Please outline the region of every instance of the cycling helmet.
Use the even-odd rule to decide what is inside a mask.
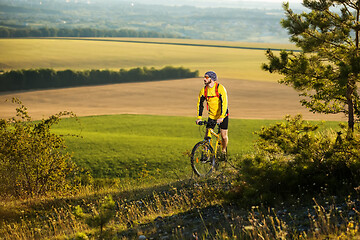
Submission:
[[[216,81],[217,80],[217,76],[215,72],[213,71],[209,71],[205,73],[204,76],[206,75],[210,77],[213,81]]]

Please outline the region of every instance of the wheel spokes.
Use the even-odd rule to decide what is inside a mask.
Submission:
[[[212,170],[214,164],[213,163],[214,161],[212,155],[212,151],[205,145],[207,144],[200,144],[193,153],[194,154],[194,158],[193,167],[196,174],[200,176],[204,176],[210,173]]]

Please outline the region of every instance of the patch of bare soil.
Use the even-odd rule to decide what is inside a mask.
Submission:
[[[79,116],[125,114],[143,114],[177,116],[196,116],[197,95],[203,86],[202,78],[187,79],[138,83],[128,83],[99,86],[80,87],[60,89],[5,93],[0,94],[0,118],[8,118],[15,115],[15,105],[4,101],[17,97],[28,107],[30,115],[35,119],[45,118],[61,111],[71,111]],[[230,117],[241,119],[282,119],[287,114],[294,115],[300,113],[306,120],[347,120],[341,115],[335,115],[313,114],[299,104],[300,99],[297,92],[290,87],[271,82],[265,82],[235,79],[220,79],[219,82],[225,86],[228,92]]]

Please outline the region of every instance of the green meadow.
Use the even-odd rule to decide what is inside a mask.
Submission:
[[[160,182],[167,181],[173,181],[179,178],[187,178],[192,174],[188,155],[195,144],[203,138],[204,127],[195,125],[194,118],[188,117],[176,117],[141,115],[108,115],[105,116],[80,117],[79,121],[69,118],[64,119],[53,129],[54,133],[61,134],[65,137],[69,151],[73,153],[73,160],[80,166],[90,170],[94,178],[120,178],[124,180],[142,180],[147,181],[156,179]],[[262,127],[280,121],[278,120],[254,120],[230,119],[229,144],[228,150],[231,159],[235,159],[237,155],[251,152],[256,137],[253,133]],[[325,127],[337,127],[337,122],[326,122]],[[69,135],[79,135],[74,137]]]
[[[295,49],[294,45],[284,44],[262,44],[212,41],[161,39],[112,39],[58,39],[54,39],[0,39],[0,70],[42,68],[49,68],[57,70],[70,69],[75,70],[104,69],[117,70],[122,68],[127,69],[139,67],[150,67],[161,68],[165,66],[182,67],[188,68],[193,71],[197,70],[201,73],[211,69],[215,69],[220,78],[229,78],[268,81],[277,81],[279,76],[261,70],[260,65],[266,61],[265,50],[269,48],[276,49]]]

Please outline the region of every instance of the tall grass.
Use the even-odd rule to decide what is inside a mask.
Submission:
[[[138,239],[141,234],[150,239],[191,239],[192,236],[196,236],[200,239],[358,239],[359,235],[358,228],[360,214],[356,209],[356,203],[352,200],[347,200],[346,204],[325,203],[321,205],[314,200],[312,209],[301,209],[294,212],[290,210],[267,209],[262,207],[254,206],[247,208],[240,208],[223,201],[220,195],[227,183],[223,181],[215,180],[210,181],[175,184],[148,192],[146,188],[143,193],[136,197],[120,191],[111,194],[116,203],[113,217],[105,226],[103,232],[96,226],[91,227],[75,212],[79,205],[85,213],[94,214],[100,209],[103,196],[79,198],[75,201],[71,198],[66,198],[54,206],[51,199],[43,199],[32,204],[23,202],[21,206],[33,209],[29,212],[18,213],[20,217],[19,221],[7,220],[1,223],[0,236],[5,239]]]

